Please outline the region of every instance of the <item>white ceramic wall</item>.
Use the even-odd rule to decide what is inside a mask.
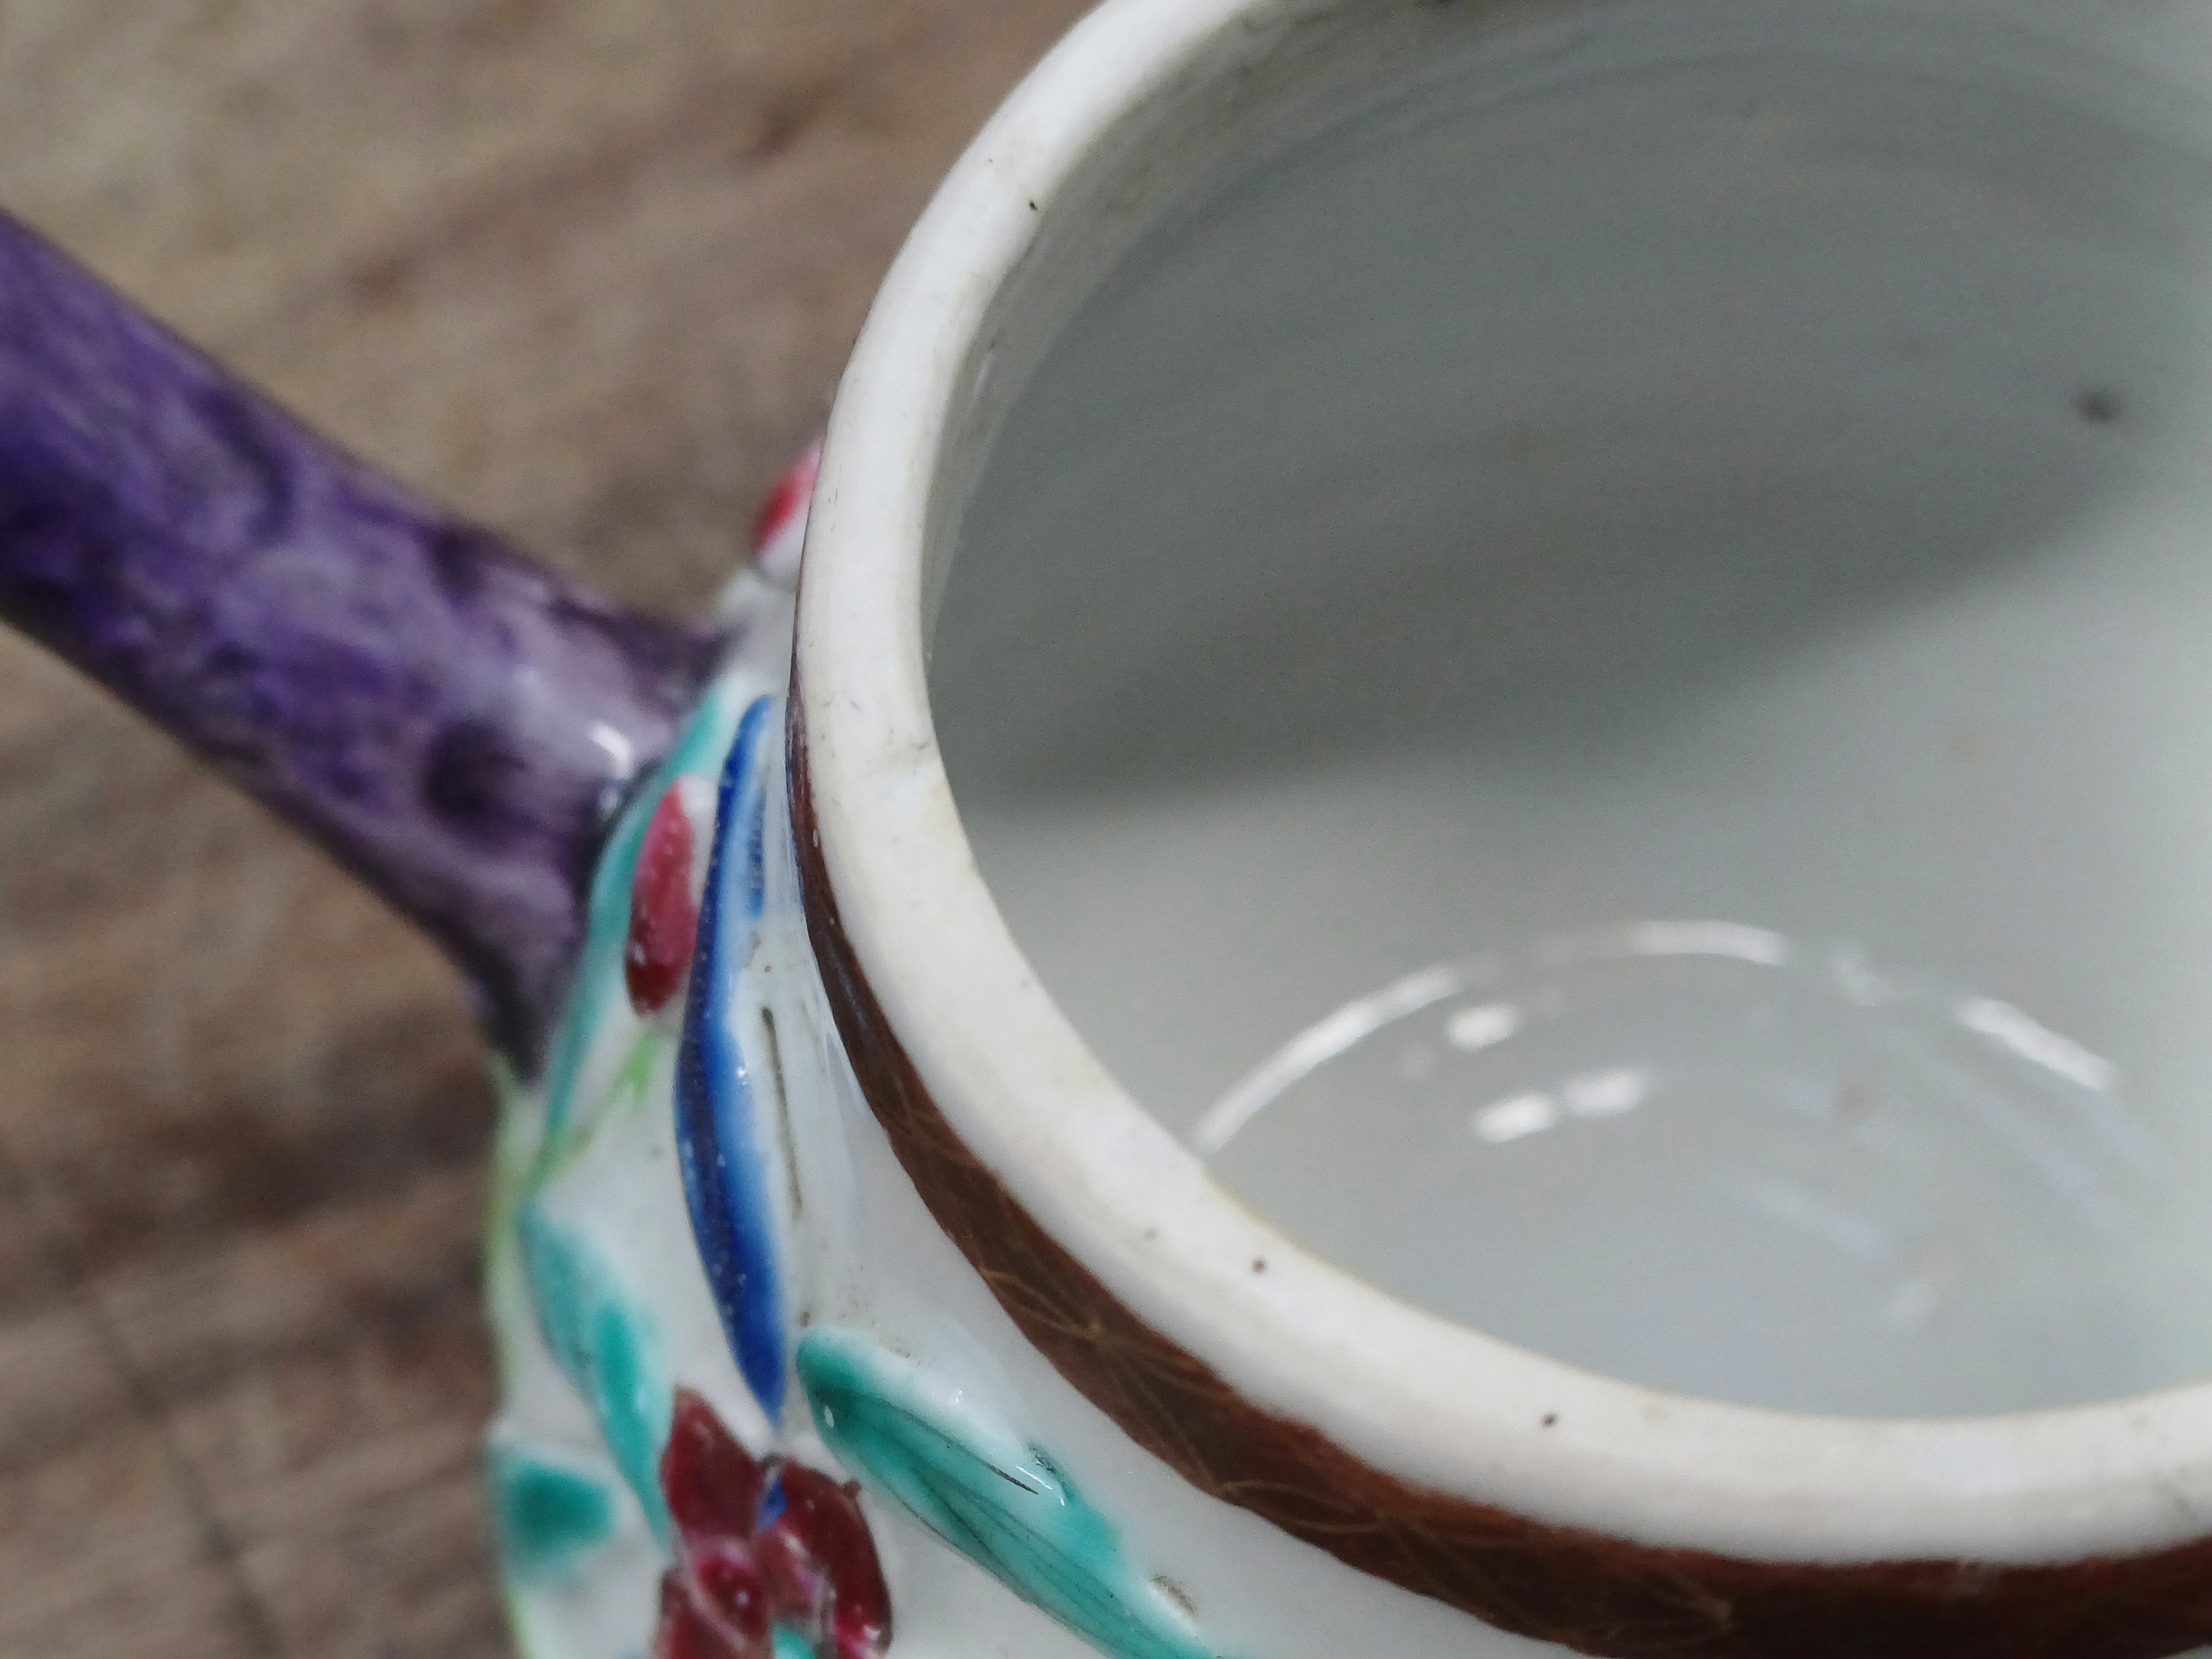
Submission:
[[[2195,1218],[2212,1135],[2212,131],[2202,6],[1716,3],[1437,8],[1424,51],[1375,71],[1265,161],[1188,185],[1063,325],[1070,296],[1040,276],[1031,328],[1054,342],[1007,409],[958,521],[932,669],[939,732],[981,866],[1024,950],[1094,1048],[1166,1124],[1184,1131],[1249,1066],[1333,1007],[1429,963],[1639,921],[1711,918],[1828,943],[2015,1009],[2115,1068],[2121,1104],[2160,1146],[2157,1181],[2128,1186],[2126,1237],[2075,1226],[2064,1193],[1995,1195],[1971,1135],[1906,1214],[1878,1213],[1879,1170],[1759,1208],[1740,1126],[1707,1112],[1553,1151],[1544,1205],[1500,1209],[1530,1167],[1483,1164],[1426,1252],[1373,1243],[1291,1176],[1253,1176],[1252,1200],[1353,1267],[1513,1340],[1672,1388],[1822,1409],[1916,1413],[2053,1404],[2184,1380],[2212,1361],[2212,1251]],[[1346,1145],[1404,1137],[1399,1180],[1431,1148],[1375,1098],[1304,1159],[1341,1182]],[[1948,1341],[1888,1329],[1881,1310],[1956,1257]],[[1784,1161],[1824,1157],[1819,1127],[1784,1133]],[[1384,1158],[1351,1208],[1394,1202]],[[1729,1359],[1779,1329],[1786,1351],[1771,1364]]]

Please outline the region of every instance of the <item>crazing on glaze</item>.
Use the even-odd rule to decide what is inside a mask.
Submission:
[[[506,1397],[487,1459],[513,1625],[527,1659],[875,1659],[893,1639],[899,1573],[941,1571],[921,1551],[880,1558],[874,1534],[901,1513],[1103,1650],[1123,1659],[1208,1659],[1216,1652],[1051,1455],[1009,1426],[1003,1402],[986,1407],[855,1323],[823,1323],[810,1268],[827,1243],[810,1229],[793,1117],[824,1111],[823,1067],[843,1064],[827,1006],[811,973],[774,970],[805,948],[781,779],[793,576],[815,459],[795,465],[762,520],[757,568],[739,578],[726,605],[738,643],[699,709],[618,819],[591,885],[588,938],[541,1087],[505,1073],[487,1270]]]

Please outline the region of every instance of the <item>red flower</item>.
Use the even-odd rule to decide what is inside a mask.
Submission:
[[[751,1458],[701,1395],[679,1389],[670,1438],[660,1462],[660,1484],[677,1532],[677,1562],[663,1577],[654,1659],[771,1659],[774,1627],[796,1630],[820,1659],[879,1659],[888,1646],[891,1629],[888,1593],[869,1533],[851,1488],[796,1462],[772,1459],[764,1465]]]
[[[700,900],[694,890],[697,835],[684,797],[684,780],[670,787],[656,805],[641,840],[633,878],[631,915],[623,957],[626,983],[633,1006],[647,1017],[668,1005],[684,981],[695,948]]]
[[[818,440],[785,472],[761,510],[754,532],[754,556],[757,569],[775,586],[788,588],[795,582],[803,547],[808,514],[818,476],[822,449]]]
[[[790,530],[810,504],[818,476],[823,447],[817,439],[781,475],[759,511],[754,526],[753,544],[756,555],[768,551],[779,537]]]

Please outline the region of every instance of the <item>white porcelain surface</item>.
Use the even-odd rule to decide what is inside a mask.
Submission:
[[[1322,1127],[1226,1176],[1276,1220],[1424,1304],[1618,1375],[1754,1404],[1921,1415],[2065,1404],[2189,1381],[2212,1363],[2212,1244],[2197,1218],[2212,1061],[2212,659],[2203,645],[2212,608],[2212,131],[2188,85],[2051,54],[2033,8],[1936,8],[1953,29],[1917,31],[1894,9],[1812,6],[1784,27],[1750,7],[1581,8],[1494,28],[1179,204],[1087,301],[1012,410],[966,512],[936,640],[932,691],[965,823],[1018,939],[1102,1060],[1179,1133],[1260,1056],[1333,1006],[1434,962],[1646,921],[1711,917],[1863,951],[2025,1013],[2111,1064],[2112,1109],[2139,1119],[2158,1168],[2101,1222],[2074,1224],[2063,1183],[2005,1191],[2002,1128],[1890,1155],[1929,1189],[1914,1217],[1881,1213],[1880,1157],[1856,1178],[1814,1144],[1848,1076],[1769,1079],[1729,1109],[1581,1138],[1535,1204],[1496,1204],[1535,1174],[1534,1146],[1482,1158],[1394,1114],[1390,1091],[1350,1091],[1338,1134],[1382,1146],[1351,1188]],[[1429,1244],[1364,1249],[1358,1215],[1390,1225],[1396,1184],[1432,1186],[1438,1157],[1469,1166],[1431,1209]],[[1934,1057],[1856,1084],[1908,1138],[1948,1087]],[[1878,1309],[1915,1281],[1946,1280],[1941,1308],[1905,1331]],[[1782,1042],[1818,1047],[1826,1013],[1810,1006],[1745,1015],[1799,1023]],[[1472,1077],[1459,1117],[1540,1081]],[[1639,1064],[1593,1028],[1581,1069]],[[2139,8],[2090,43],[2124,46]]]
[[[2201,981],[2190,697],[2205,205],[2200,6],[1748,4],[1247,9],[1123,4],[1096,16],[965,163],[896,270],[849,376],[833,433],[800,617],[825,853],[860,915],[854,944],[958,1129],[1100,1279],[1258,1401],[1328,1429],[1379,1465],[1559,1519],[1780,1559],[1934,1552],[2031,1561],[2193,1536],[2212,1496],[2212,1396],[2191,1388],[2106,1409],[1929,1422],[1778,1417],[1611,1384],[1410,1311],[1304,1255],[1209,1184],[1177,1133],[1270,1048],[1335,1004],[1425,963],[1571,927],[1690,918],[1847,940],[2014,1008],[2117,1066],[2182,1170],[2194,1123],[2154,1081],[2191,1079],[2188,986]],[[1251,100],[1328,115],[1317,83],[1398,73],[1368,128],[1297,144],[1177,222],[1212,155],[1249,141]],[[1110,63],[1163,94],[1094,149],[1091,71]],[[928,691],[916,610],[943,603]]]
[[[1042,1355],[1051,1253],[1249,1414],[1290,1419],[1375,1472],[1546,1540],[1580,1528],[1643,1571],[1661,1546],[1789,1570],[1904,1561],[2036,1566],[2161,1549],[2212,1532],[2212,1240],[2203,1236],[2212,1058],[2212,750],[2201,743],[2212,574],[2212,4],[1972,0],[1535,0],[1488,5],[1304,0],[1113,0],[1030,79],[953,174],[889,278],[839,397],[806,542],[793,682],[814,820],[793,828],[771,720],[715,833],[763,885],[680,1023],[727,1062],[667,1143],[676,1014],[591,1024],[594,1140],[518,1097],[517,1230],[583,1237],[623,1292],[574,1297],[539,1346],[508,1294],[516,1432],[556,1451],[592,1432],[547,1368],[596,1389],[602,1431],[645,1419],[586,1349],[605,1303],[678,1389],[704,1395],[749,1449],[831,1468],[857,1441],[817,1390],[807,1420],[778,1410],[826,1334],[878,1353],[899,1430],[1085,1542],[994,1584],[929,1533],[896,1458],[845,1460],[864,1479],[904,1652],[1036,1654],[1074,1647],[1042,1613],[1071,1560],[1131,1659],[1545,1652],[1311,1543],[1179,1473]],[[544,1591],[542,1651],[591,1653],[654,1594],[652,1472],[623,1468],[630,1492],[588,1620]],[[1046,1246],[990,1281],[940,1226],[957,1180]],[[732,1169],[744,1251],[690,1250],[674,1218]],[[742,689],[774,697],[785,599],[757,583]],[[920,1086],[835,1034],[862,985]],[[813,955],[828,896],[854,972],[825,992]]]

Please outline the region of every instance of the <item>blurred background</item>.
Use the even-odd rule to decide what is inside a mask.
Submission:
[[[440,960],[289,836],[58,665],[0,635],[0,1656],[495,1656],[506,1651],[477,1475],[479,1426],[494,1402],[477,1266],[490,1096],[456,982]],[[0,201],[329,433],[629,601],[681,611],[702,604],[738,555],[760,494],[820,422],[875,283],[936,179],[1022,70],[1085,9],[1085,0],[8,0],[0,9]]]

